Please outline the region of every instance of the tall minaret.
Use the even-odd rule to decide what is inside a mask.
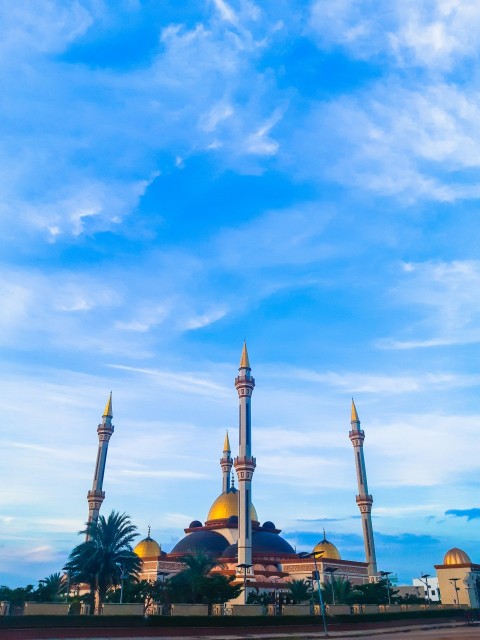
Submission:
[[[367,477],[363,449],[363,443],[365,436],[364,432],[360,427],[360,422],[353,399],[352,398],[351,419],[351,424],[352,430],[348,433],[354,448],[355,460],[359,495],[355,496],[361,514],[366,560],[368,564],[368,573],[370,578],[378,575],[377,570],[375,548],[372,525],[371,512],[373,497],[368,492]]]
[[[98,425],[97,431],[99,440],[97,456],[92,488],[87,494],[87,498],[89,506],[88,523],[98,520],[99,511],[105,497],[105,493],[102,489],[105,470],[108,445],[110,438],[114,431],[114,427],[112,423],[112,394],[111,391],[102,418],[102,423]],[[86,540],[90,539],[87,533]]]
[[[238,564],[244,566],[237,569],[237,574],[253,576],[253,566],[245,569],[246,565],[252,565],[252,523],[251,516],[252,508],[251,489],[252,479],[256,463],[251,454],[251,398],[255,383],[254,379],[251,375],[251,371],[246,344],[244,342],[238,376],[234,379],[239,398],[239,455],[233,460],[238,479],[239,495],[239,519],[238,542]]]
[[[231,455],[231,451],[228,433],[228,430],[225,437],[223,451],[223,455],[220,461],[222,472],[222,494],[228,491],[230,487],[230,473],[232,468],[233,462]]]

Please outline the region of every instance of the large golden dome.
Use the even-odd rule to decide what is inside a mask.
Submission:
[[[451,548],[445,555],[443,564],[446,565],[471,564],[471,560],[469,556],[462,550],[458,548]]]
[[[150,536],[150,529],[149,529],[147,537],[139,542],[136,546],[133,551],[141,558],[153,557],[157,557],[161,555],[161,549],[159,544],[154,540]]]
[[[232,516],[239,516],[238,507],[238,492],[236,488],[232,488],[223,493],[215,500],[210,509],[207,517],[207,521],[223,519],[227,519]],[[258,521],[258,517],[254,506],[252,504],[251,517],[252,521]]]
[[[318,553],[322,552],[322,556],[318,555],[318,559],[324,560],[322,559],[340,560],[341,556],[336,546],[327,540],[324,531],[324,536],[322,540],[314,547],[313,552]]]

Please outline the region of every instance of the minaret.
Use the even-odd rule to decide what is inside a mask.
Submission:
[[[373,501],[373,497],[368,492],[366,470],[363,449],[363,443],[365,436],[364,432],[360,427],[360,422],[353,399],[352,398],[351,421],[352,430],[348,433],[354,448],[355,461],[359,495],[356,496],[356,501],[359,507],[362,523],[366,560],[368,564],[368,573],[370,578],[377,576],[377,567],[371,515],[371,510]]]
[[[252,565],[252,523],[251,516],[252,508],[251,489],[252,479],[256,463],[251,454],[251,398],[255,383],[254,379],[251,375],[251,371],[246,344],[244,342],[238,376],[234,379],[239,398],[239,455],[233,460],[238,479],[239,497],[238,561],[237,563],[244,566],[237,568],[237,576],[253,576],[253,566],[248,567],[244,565]]]
[[[231,455],[231,451],[228,433],[228,430],[225,437],[223,451],[223,455],[220,461],[222,472],[222,494],[228,491],[230,487],[230,473],[232,468],[233,462]]]
[[[114,431],[114,427],[112,423],[112,394],[111,391],[102,418],[102,423],[98,425],[97,431],[99,440],[97,456],[92,488],[87,494],[87,498],[89,506],[88,523],[98,520],[99,511],[105,497],[105,493],[102,489],[105,470],[108,445],[110,438]],[[86,540],[90,539],[87,533]]]

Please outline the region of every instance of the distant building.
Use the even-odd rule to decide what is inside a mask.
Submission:
[[[412,584],[418,591],[419,597],[424,597],[426,601],[430,600],[430,602],[438,602],[441,600],[438,581],[438,578],[434,577],[429,577],[425,579],[416,578],[412,580]],[[427,588],[426,583],[428,580],[428,596],[427,593]]]
[[[473,563],[468,555],[462,550],[456,547],[451,549],[447,552],[441,565],[435,565],[441,597],[442,604],[449,604],[466,605],[477,609],[480,605],[480,565]]]

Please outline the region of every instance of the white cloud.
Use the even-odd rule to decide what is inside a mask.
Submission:
[[[403,80],[393,79],[385,83],[380,82],[355,96],[341,97],[330,102],[314,104],[300,131],[295,132],[296,155],[304,160],[296,166],[301,175],[312,177],[326,177],[345,185],[387,196],[395,196],[408,204],[423,199],[445,202],[476,198],[480,195],[480,187],[471,180],[471,170],[480,167],[480,115],[478,92],[474,89],[463,89],[447,84],[434,84],[409,87]]]
[[[398,285],[390,292],[395,304],[418,309],[422,315],[420,320],[403,329],[401,338],[387,338],[379,341],[378,345],[384,348],[405,349],[475,343],[480,342],[480,303],[476,294],[480,286],[480,261],[457,261],[448,262],[436,261],[421,263],[408,263],[403,266],[403,277]]]
[[[392,0],[386,4],[373,1],[343,0],[332,3],[317,0],[312,4],[310,26],[321,46],[331,47],[337,45],[344,47],[356,57],[363,59],[382,54],[402,67],[416,65],[432,69],[448,70],[456,63],[465,58],[477,58],[480,41],[480,9],[476,0],[464,0],[460,3],[454,0],[426,0],[420,3],[415,0]]]

